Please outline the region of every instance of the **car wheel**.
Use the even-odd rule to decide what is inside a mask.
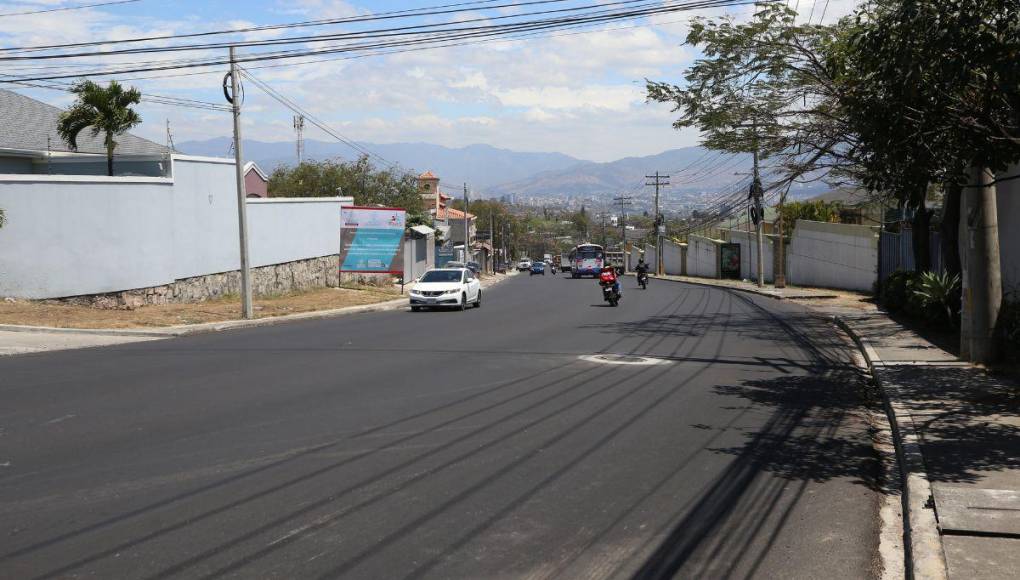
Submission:
[[[462,297],[461,301],[459,305],[459,310],[463,311],[466,310],[467,306],[467,298],[466,293],[462,293]]]
[[[476,300],[474,303],[474,307],[476,308],[480,308],[481,306],[481,298],[482,294],[480,290],[479,290],[477,295]]]

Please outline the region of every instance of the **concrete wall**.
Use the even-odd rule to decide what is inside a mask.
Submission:
[[[686,254],[688,245],[675,243],[669,240],[663,240],[663,265],[665,274],[670,275],[686,275]]]
[[[339,253],[339,231],[341,202],[339,198],[326,198],[287,198],[247,199],[247,210],[250,238],[249,243],[253,266],[276,264]]]
[[[687,275],[714,278],[719,278],[719,245],[721,241],[694,235],[690,235],[688,239],[687,260]]]
[[[105,292],[163,284],[173,279],[173,182],[163,178],[119,178],[54,176],[0,175],[0,206],[6,210],[7,223],[0,231],[0,295],[25,298],[45,298]]]
[[[644,248],[644,258],[645,262],[649,267],[651,272],[653,273],[657,272],[657,257],[656,246],[647,243]]]
[[[51,298],[115,292],[166,285],[181,280],[234,271],[239,267],[239,252],[235,179],[232,161],[175,155],[172,178],[41,175],[0,175],[0,207],[5,209],[9,223],[0,230],[0,295],[24,298]],[[253,267],[289,263],[335,255],[339,252],[340,201],[334,197],[309,200],[250,200],[248,204],[250,247]],[[300,275],[320,277],[315,268],[299,265],[289,268]],[[288,285],[302,282],[280,280]],[[277,274],[266,274],[268,280]]]
[[[757,278],[758,259],[757,254],[757,237],[755,231],[738,230],[733,229],[723,232],[730,243],[737,243],[741,245],[741,278],[751,280]],[[765,239],[763,260],[764,264],[764,277],[766,281],[771,283],[774,279],[775,247],[775,240],[770,236],[766,236]]]
[[[878,228],[870,226],[828,223],[798,220],[796,224],[789,250],[789,282],[796,285],[825,287],[863,291],[871,291],[877,278],[878,254]]]

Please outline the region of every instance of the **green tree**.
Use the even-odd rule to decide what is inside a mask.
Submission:
[[[115,137],[121,135],[141,122],[141,118],[130,106],[140,103],[141,93],[135,88],[126,89],[116,81],[111,81],[107,87],[103,87],[90,80],[76,82],[69,91],[77,97],[75,103],[60,115],[57,127],[58,133],[71,149],[76,151],[78,135],[85,129],[90,129],[93,137],[103,133],[107,159],[107,169],[109,177],[114,175],[114,151],[117,145]]]
[[[659,81],[645,81],[648,100],[672,104],[679,117],[673,124],[677,130],[696,126],[702,133],[702,145],[710,149],[734,153],[751,153],[757,150],[762,157],[775,157],[772,164],[778,176],[776,187],[814,172],[827,173],[834,169],[842,174],[853,172],[856,135],[841,114],[840,88],[823,57],[830,46],[839,42],[839,27],[796,23],[796,12],[780,3],[769,3],[759,7],[749,22],[735,25],[732,17],[692,19],[686,44],[699,47],[704,55],[685,71],[683,85]]]
[[[833,223],[838,223],[840,219],[840,211],[843,207],[841,203],[837,201],[830,202],[819,200],[786,203],[781,209],[784,226],[784,234],[787,236],[791,235],[797,219]]]
[[[410,217],[424,212],[423,202],[418,191],[415,177],[412,173],[400,171],[394,168],[378,169],[367,156],[361,156],[354,163],[340,159],[304,162],[297,166],[282,166],[273,171],[270,177],[268,188],[273,197],[321,197],[341,195],[351,195],[357,205],[380,205],[404,208]]]

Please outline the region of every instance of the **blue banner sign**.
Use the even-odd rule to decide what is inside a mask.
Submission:
[[[380,273],[403,274],[402,254],[406,214],[405,210],[397,208],[341,207],[341,241],[340,272]]]

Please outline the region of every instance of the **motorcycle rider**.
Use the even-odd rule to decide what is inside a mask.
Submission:
[[[607,260],[604,265],[600,273],[599,281],[600,285],[612,285],[617,295],[622,297],[622,288],[618,277],[616,268]]]
[[[639,258],[639,261],[636,267],[636,271],[637,277],[640,282],[642,275],[646,276],[649,270],[648,265],[644,262],[643,258]]]

